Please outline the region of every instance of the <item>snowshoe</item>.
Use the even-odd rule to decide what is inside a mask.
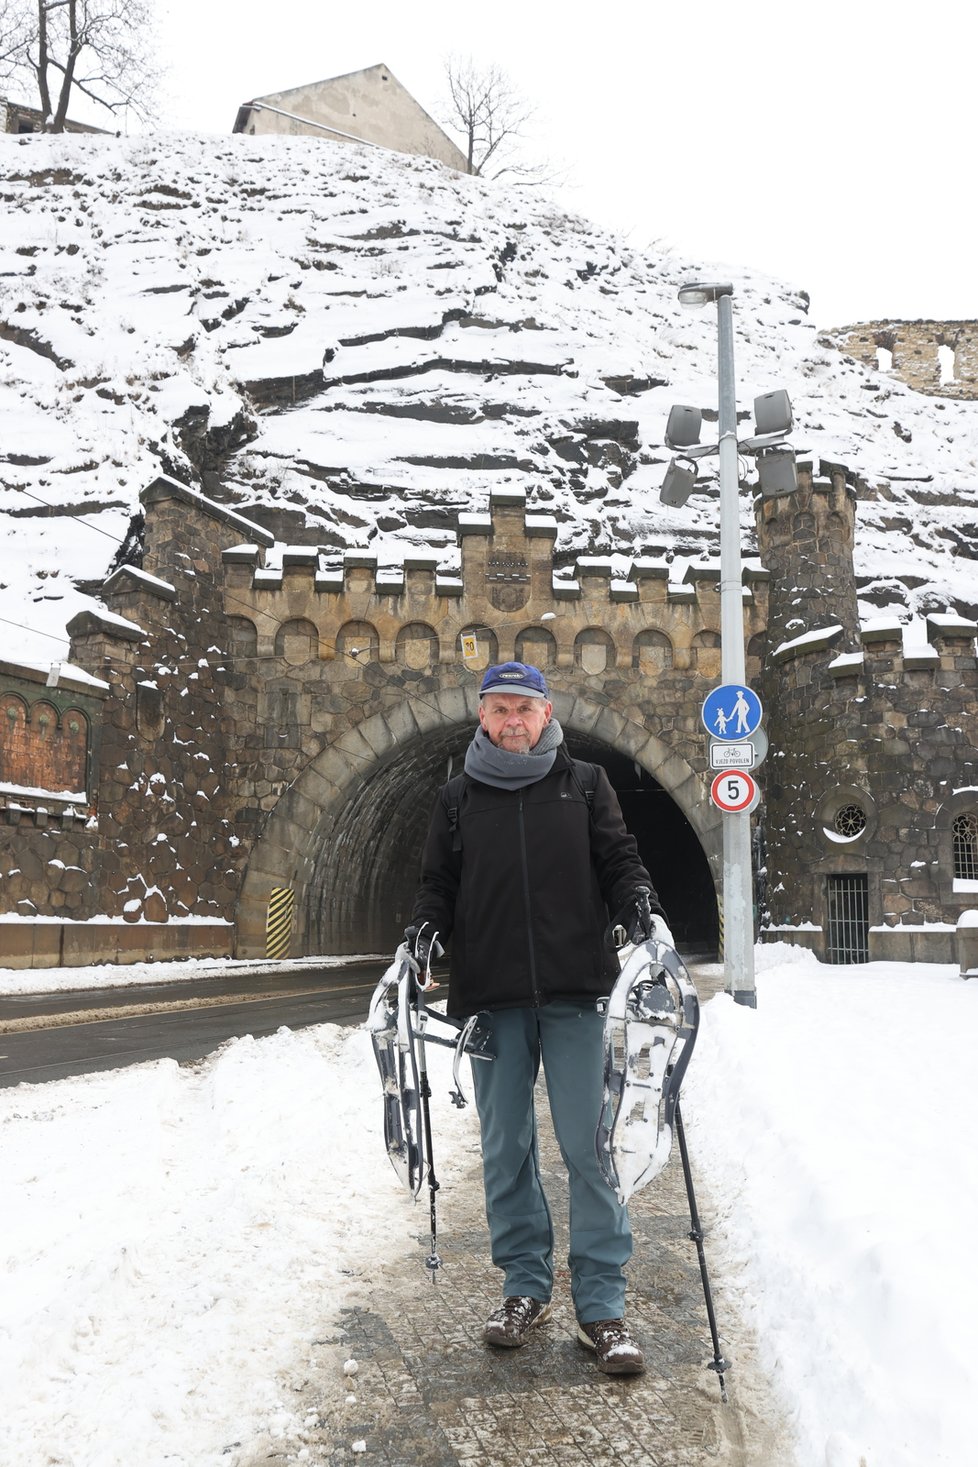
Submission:
[[[420,1192],[426,1169],[422,1139],[422,1102],[427,1085],[422,1045],[429,1042],[454,1049],[452,1102],[460,1108],[466,1104],[459,1073],[463,1053],[484,1061],[494,1058],[486,1049],[488,1032],[478,1024],[478,1015],[460,1022],[426,1006],[423,991],[417,983],[417,966],[402,943],[392,963],[378,983],[371,1000],[367,1023],[381,1079],[384,1109],[384,1137],[389,1158],[403,1183],[415,1197]]]
[[[681,1085],[693,1049],[699,1017],[698,996],[682,960],[673,948],[652,938],[621,953],[622,970],[605,1008],[604,1043],[605,1047],[603,1103],[594,1143],[603,1176],[623,1204],[662,1171],[671,1153],[675,1113]]]
[[[367,1023],[381,1079],[384,1109],[384,1137],[389,1158],[404,1184],[415,1197],[420,1190],[423,1179],[419,1109],[420,1091],[414,1029],[411,1019],[411,990],[414,980],[406,949],[401,948],[375,988],[369,1008]]]

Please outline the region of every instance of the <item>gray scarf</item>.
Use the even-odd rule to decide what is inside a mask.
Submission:
[[[465,754],[464,770],[470,777],[494,787],[509,790],[521,789],[544,778],[553,767],[557,748],[563,740],[563,732],[556,718],[551,717],[535,746],[526,754],[514,753],[495,747],[480,724]]]

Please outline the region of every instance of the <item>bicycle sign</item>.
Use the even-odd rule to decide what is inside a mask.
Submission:
[[[717,774],[712,781],[710,793],[712,802],[724,813],[750,813],[760,801],[760,790],[752,776],[744,770],[726,770]]]
[[[763,711],[760,700],[752,690],[735,684],[729,684],[713,689],[704,700],[701,715],[704,726],[709,734],[718,739],[731,741],[749,738],[760,726]]]

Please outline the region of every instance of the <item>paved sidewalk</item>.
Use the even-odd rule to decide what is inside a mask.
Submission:
[[[711,1268],[723,1353],[734,1363],[726,1379],[729,1403],[722,1405],[716,1373],[707,1368],[712,1349],[678,1146],[663,1174],[629,1204],[636,1244],[629,1272],[628,1319],[647,1354],[645,1376],[617,1380],[598,1373],[591,1355],[576,1342],[566,1266],[557,1273],[554,1319],[518,1351],[491,1350],[480,1339],[485,1317],[500,1299],[500,1276],[490,1264],[478,1159],[463,1179],[454,1178],[439,1197],[439,1250],[444,1266],[432,1286],[422,1265],[429,1245],[427,1191],[417,1201],[418,1242],[412,1251],[392,1228],[390,1253],[378,1262],[363,1306],[345,1313],[338,1359],[355,1358],[359,1371],[348,1380],[336,1373],[307,1387],[308,1430],[304,1435],[309,1462],[382,1464],[388,1467],[676,1467],[721,1463],[726,1467],[791,1467],[792,1454],[770,1402],[749,1335],[734,1313],[716,1264]],[[538,1096],[543,1170],[557,1229],[557,1259],[566,1259],[566,1185],[543,1094]],[[705,1227],[708,1263],[713,1208],[703,1181],[696,1178],[695,1142],[690,1138],[697,1199]],[[697,980],[702,998],[712,987]]]

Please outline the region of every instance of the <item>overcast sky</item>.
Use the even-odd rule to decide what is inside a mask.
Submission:
[[[181,130],[230,133],[238,105],[254,96],[384,62],[432,115],[442,121],[445,61],[451,53],[502,66],[539,110],[534,149],[552,160],[565,180],[556,191],[561,203],[641,246],[671,247],[684,258],[750,265],[811,293],[813,318],[823,327],[877,317],[978,317],[973,169],[977,19],[960,0],[934,0],[911,9],[887,0],[744,0],[680,5],[674,0],[628,0],[579,8],[546,0],[495,0],[492,5],[465,5],[456,0],[375,0],[346,7],[309,0],[159,0],[163,60],[171,67],[162,121]]]

